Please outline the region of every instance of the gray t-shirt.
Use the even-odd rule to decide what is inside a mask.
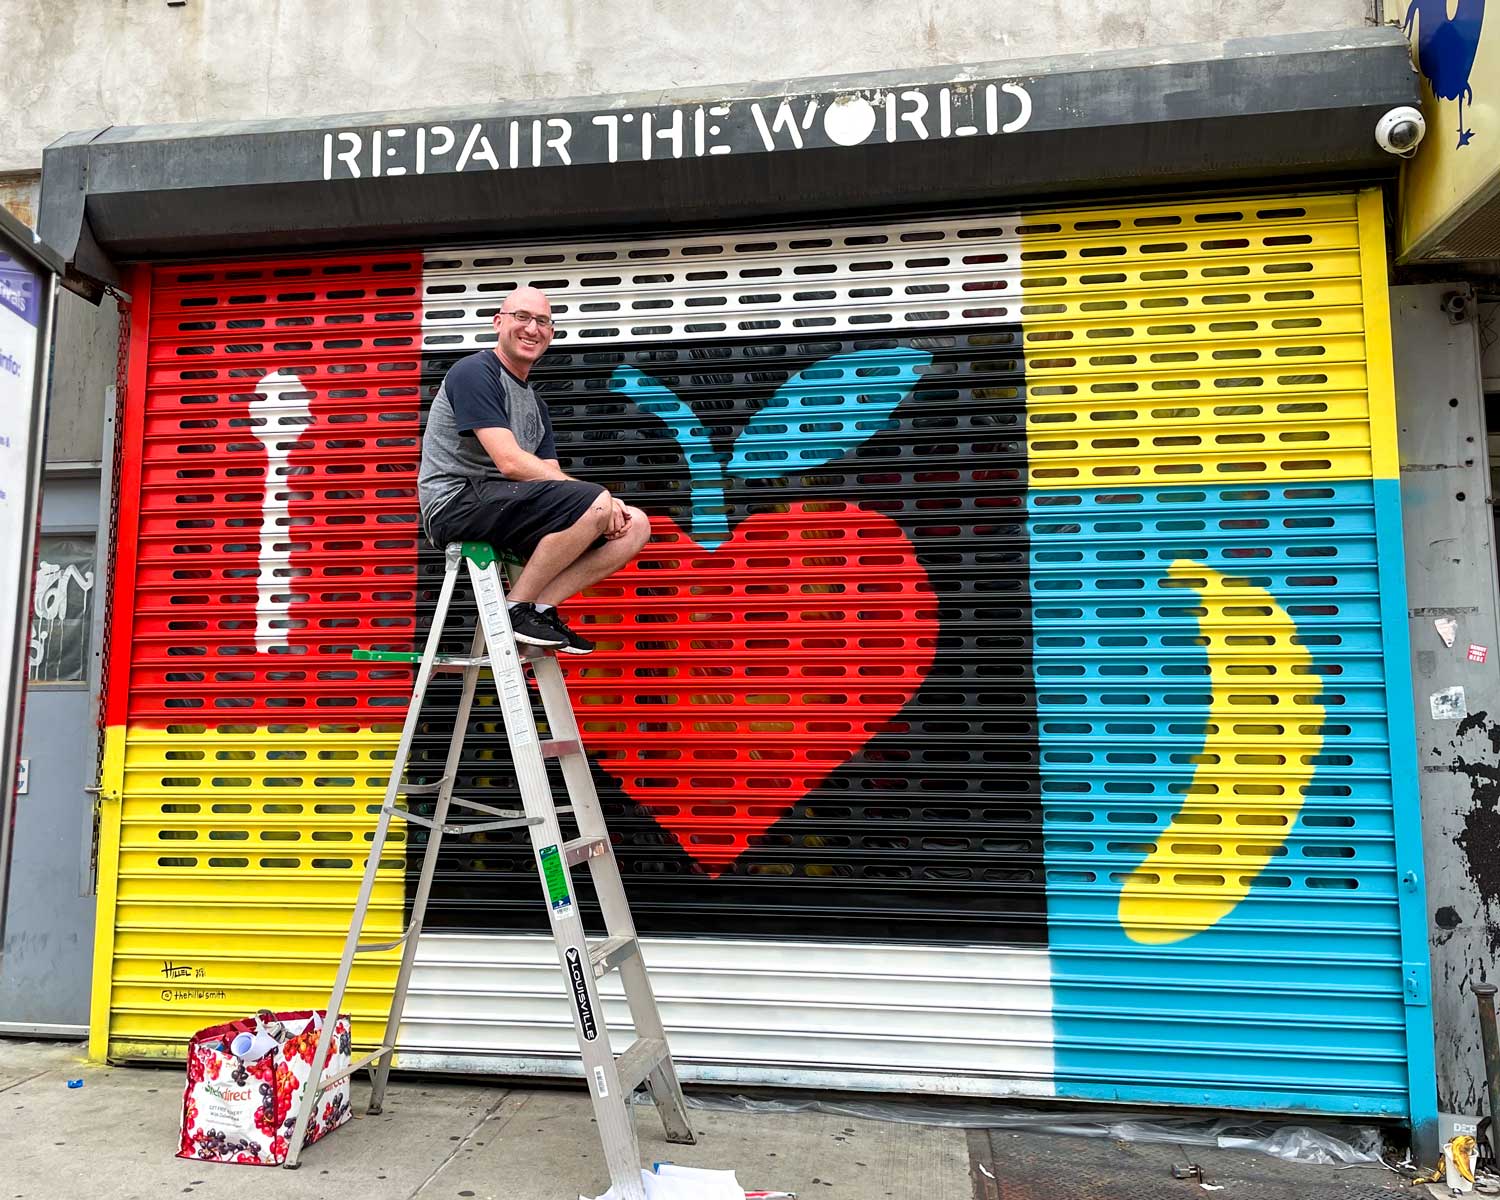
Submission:
[[[531,386],[510,373],[493,350],[484,350],[462,358],[450,368],[431,405],[423,433],[418,488],[423,528],[429,528],[432,517],[471,481],[505,479],[473,432],[477,429],[508,428],[521,448],[543,459],[557,458],[550,414]]]

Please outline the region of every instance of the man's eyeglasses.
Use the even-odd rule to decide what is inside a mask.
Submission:
[[[521,310],[513,311],[501,310],[501,315],[510,317],[523,327],[533,322],[542,330],[550,330],[554,328],[554,321],[550,316],[535,314]]]

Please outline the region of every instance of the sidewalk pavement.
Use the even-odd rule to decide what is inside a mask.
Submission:
[[[181,1068],[111,1067],[87,1063],[82,1044],[0,1041],[0,1200],[148,1200],[188,1194],[196,1200],[456,1200],[571,1200],[604,1192],[608,1183],[586,1093],[579,1087],[519,1087],[407,1077],[393,1080],[382,1116],[354,1120],[307,1152],[297,1172],[175,1159],[183,1080]],[[741,1186],[796,1192],[805,1200],[1207,1200],[1198,1181],[1172,1179],[1172,1165],[1196,1162],[1222,1200],[1353,1200],[1412,1194],[1395,1175],[1374,1167],[1339,1170],[1303,1166],[1241,1152],[1138,1145],[998,1130],[965,1130],[810,1113],[774,1114],[693,1110],[697,1147],[667,1145],[653,1108],[636,1106],[642,1157],[737,1171]],[[367,1084],[355,1085],[354,1112],[362,1115]]]

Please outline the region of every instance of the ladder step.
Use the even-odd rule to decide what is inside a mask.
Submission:
[[[628,1096],[646,1080],[652,1072],[668,1056],[668,1046],[663,1038],[640,1038],[615,1060],[623,1096]]]
[[[501,829],[520,828],[541,824],[541,818],[528,817],[523,813],[492,810],[502,815],[504,819],[487,822],[457,824],[446,823],[439,827],[432,819],[391,805],[383,805],[381,811],[429,829],[440,829],[444,834],[464,835]]]
[[[543,757],[559,759],[571,755],[583,754],[582,744],[576,739],[553,739],[540,742],[540,746]]]
[[[589,958],[596,978],[601,977],[627,959],[639,953],[639,943],[633,935],[618,935],[605,939],[589,948]]]
[[[368,953],[384,951],[396,948],[404,944],[411,932],[411,926],[408,926],[405,932],[398,938],[392,941],[377,943],[361,943],[356,945],[355,953]]]
[[[445,825],[443,831],[449,834],[466,835],[497,830],[530,827],[542,824],[542,818],[533,818],[522,815],[518,818],[478,823],[468,823],[460,825]]]
[[[428,795],[437,794],[448,780],[449,776],[444,776],[434,783],[412,784],[401,784],[398,789],[398,794],[413,795]]]
[[[603,856],[609,852],[611,845],[609,835],[579,837],[565,842],[563,848],[566,861],[570,867],[592,858]]]
[[[512,809],[503,809],[475,801],[454,796],[449,799],[451,804],[499,818],[513,819],[525,816],[521,811]]]
[[[420,652],[353,650],[350,655],[355,661],[396,662],[416,665],[421,663],[423,656]],[[490,665],[488,656],[482,655],[476,656],[441,654],[434,657],[433,670],[445,669],[462,670],[475,665],[483,667]]]
[[[352,1076],[389,1052],[395,1049],[394,1045],[383,1045],[373,1052],[355,1060],[347,1067],[333,1074],[324,1076],[320,1079],[317,1091],[319,1096],[345,1079]]]
[[[461,673],[473,666],[487,668],[491,666],[489,657],[485,655],[479,656],[441,656],[435,660],[432,669],[433,673]]]

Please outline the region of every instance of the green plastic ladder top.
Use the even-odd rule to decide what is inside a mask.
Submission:
[[[461,553],[481,569],[489,567],[497,561],[516,566],[524,565],[521,559],[507,551],[497,552],[490,543],[471,541],[460,542]],[[356,649],[351,652],[351,658],[356,661],[395,662],[410,664],[419,664],[423,655],[418,652],[388,651]]]
[[[510,565],[519,566],[525,565],[519,557],[508,551],[497,552],[491,544],[483,542],[465,541],[460,544],[462,554],[481,568],[488,567],[497,561]]]

